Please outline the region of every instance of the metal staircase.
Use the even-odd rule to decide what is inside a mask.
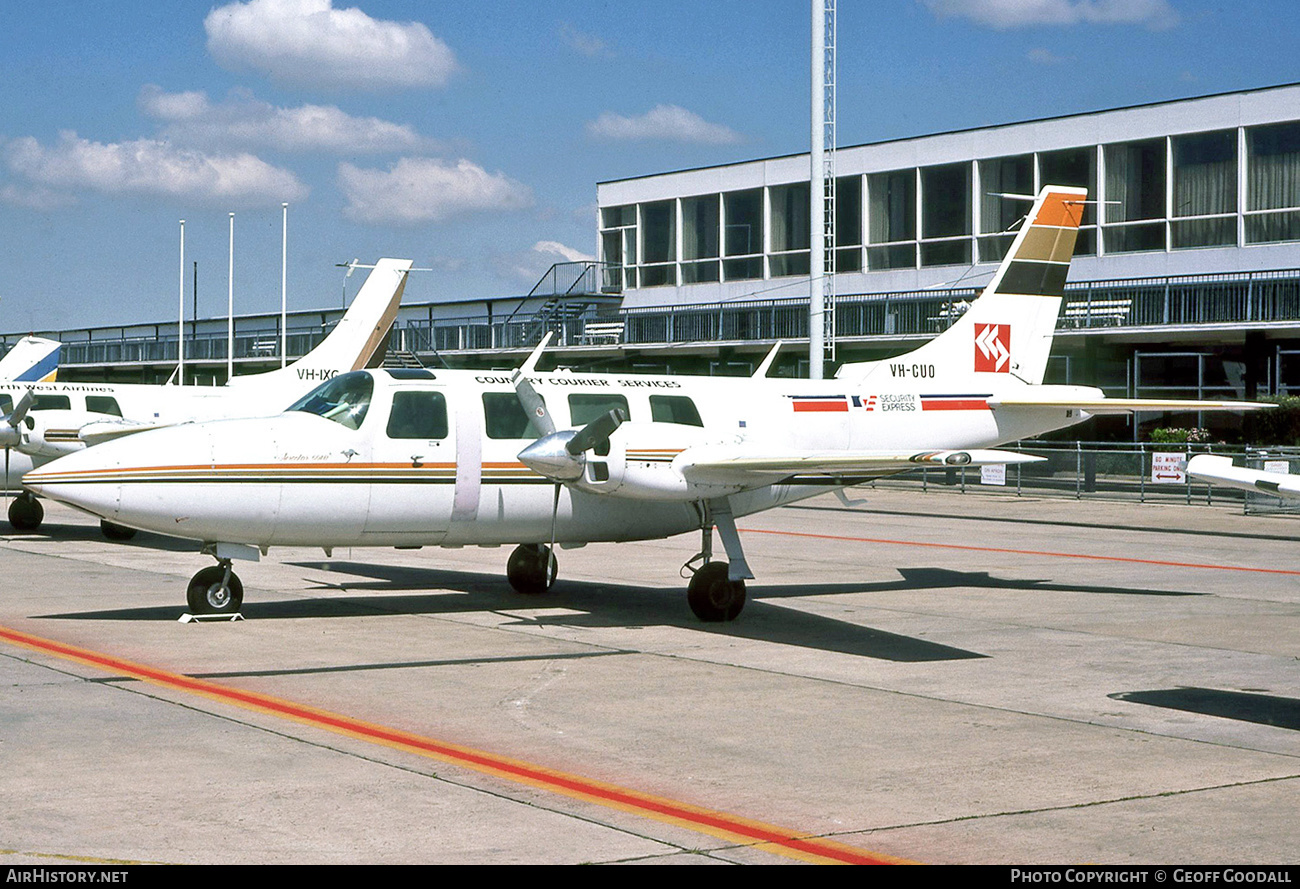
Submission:
[[[507,328],[514,322],[522,327],[518,335],[520,345],[533,345],[540,341],[547,331],[556,331],[556,345],[574,344],[581,340],[585,321],[614,318],[622,302],[621,288],[608,282],[621,281],[621,276],[607,273],[612,264],[592,261],[554,263],[505,321]],[[523,317],[517,317],[540,297],[546,297],[539,307]]]

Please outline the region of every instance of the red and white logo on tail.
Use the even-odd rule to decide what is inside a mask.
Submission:
[[[975,324],[975,335],[974,372],[989,372],[1008,373],[1010,368],[1011,329],[1009,324]]]

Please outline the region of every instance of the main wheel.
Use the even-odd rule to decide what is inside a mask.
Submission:
[[[551,588],[557,575],[557,560],[549,547],[541,544],[525,545],[517,546],[507,561],[507,577],[510,584],[517,592],[530,595],[543,593]]]
[[[116,541],[124,541],[129,540],[135,537],[137,533],[136,529],[131,528],[124,526],[105,520],[101,520],[101,531],[105,538]]]
[[[8,510],[8,520],[15,531],[33,531],[39,528],[43,521],[44,515],[44,509],[40,502],[28,492],[20,495],[10,502]]]
[[[746,600],[744,580],[729,580],[728,575],[728,563],[715,561],[705,564],[693,576],[688,587],[688,602],[695,615],[701,620],[707,622],[721,622],[734,620],[743,610]]]
[[[223,588],[222,584],[226,571],[225,566],[215,565],[201,570],[194,575],[189,584],[187,591],[187,601],[190,611],[194,614],[232,614],[238,612],[242,604],[243,594],[242,583],[234,572],[230,573],[228,584]]]

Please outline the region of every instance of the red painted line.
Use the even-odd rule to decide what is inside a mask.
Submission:
[[[932,400],[922,399],[922,411],[945,410],[988,410],[989,406],[985,400]]]
[[[1300,570],[1267,568],[1201,563],[1180,562],[1176,561],[1075,553],[978,546],[969,545],[819,534],[815,533],[746,528],[745,533],[767,534],[849,542],[952,549],[966,551],[1027,555],[1142,564],[1174,567],[1247,572],[1300,576]]]
[[[84,664],[117,675],[125,675],[173,689],[284,718],[351,737],[434,758],[482,772],[680,826],[789,857],[820,863],[883,864],[911,863],[844,844],[752,820],[584,778],[486,752],[374,724],[267,695],[201,680],[0,626],[0,639],[27,648]]]
[[[797,401],[793,402],[795,412],[848,412],[848,403],[842,400],[837,402],[803,402]]]

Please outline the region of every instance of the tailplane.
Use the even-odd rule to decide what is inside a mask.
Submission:
[[[56,378],[59,362],[60,342],[34,336],[27,336],[19,340],[0,360],[0,381],[33,382],[53,382]]]
[[[888,360],[843,364],[836,377],[860,382],[871,376],[903,382],[975,383],[991,388],[1013,379],[1030,384],[1042,383],[1087,194],[1085,189],[1050,185],[1043,187],[1006,255],[982,294],[950,328],[914,351]]]

